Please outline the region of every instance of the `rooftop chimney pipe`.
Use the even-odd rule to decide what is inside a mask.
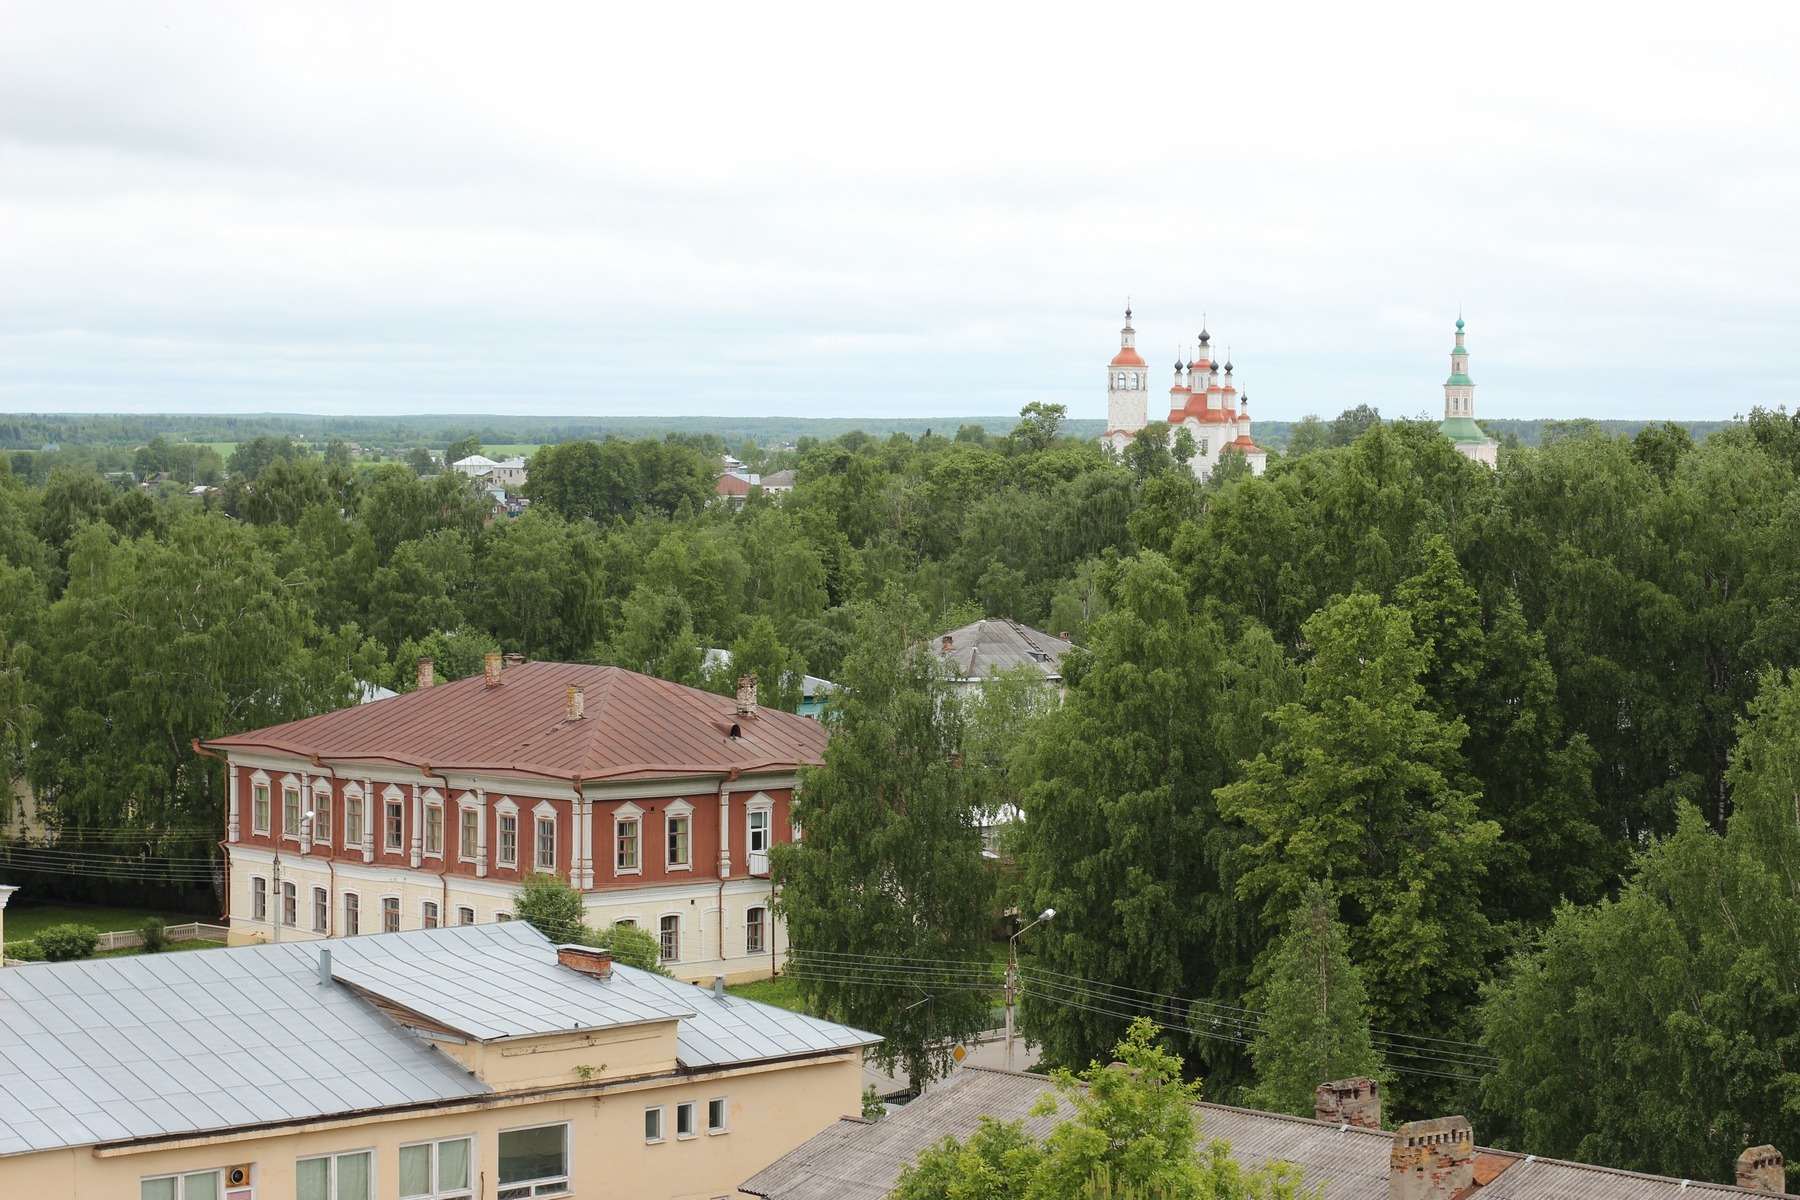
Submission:
[[[522,665],[525,660],[525,656],[521,653],[514,652],[503,655],[504,666],[508,669]]]
[[[1771,1144],[1746,1149],[1736,1160],[1736,1184],[1741,1188],[1779,1195],[1786,1194],[1786,1175],[1783,1154]]]
[[[489,653],[484,656],[484,671],[485,687],[496,687],[501,684],[502,668],[502,655],[498,653]]]
[[[1378,1082],[1367,1076],[1325,1083],[1318,1086],[1315,1095],[1315,1119],[1373,1129],[1381,1129],[1381,1105]]]
[[[1473,1137],[1471,1123],[1461,1115],[1404,1124],[1394,1133],[1390,1154],[1389,1200],[1448,1200],[1473,1185]]]
[[[757,712],[757,690],[759,681],[757,675],[744,675],[737,680],[736,711],[740,717],[754,717]]]
[[[610,979],[613,970],[610,951],[577,945],[564,944],[557,947],[557,955],[559,965],[602,980]]]
[[[584,719],[585,699],[584,689],[577,685],[569,685],[566,692],[566,705],[565,720],[574,721]]]
[[[417,660],[417,685],[419,689],[430,688],[434,683],[434,660],[428,657],[422,657]]]
[[[321,947],[318,960],[318,982],[322,985],[328,985],[332,982],[331,953],[329,947]]]
[[[725,987],[725,979],[723,975],[717,975],[713,976],[712,993],[715,999],[723,1000],[726,994]]]

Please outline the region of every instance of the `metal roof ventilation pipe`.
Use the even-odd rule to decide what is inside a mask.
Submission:
[[[715,975],[713,978],[712,989],[712,993],[715,999],[722,1001],[726,997],[725,983],[725,979],[723,975]]]
[[[318,960],[318,981],[320,985],[328,985],[332,983],[331,950],[327,947],[321,947]]]

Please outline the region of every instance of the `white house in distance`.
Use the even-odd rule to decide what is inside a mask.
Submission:
[[[518,883],[536,870],[555,874],[582,892],[589,926],[632,923],[657,936],[665,965],[683,979],[768,977],[779,964],[787,943],[770,909],[769,850],[792,835],[789,807],[800,767],[820,763],[827,733],[817,721],[757,706],[753,678],[742,681],[735,699],[608,666],[509,660],[490,654],[483,675],[434,686],[430,660],[421,660],[419,689],[399,696],[202,743],[228,763],[229,938],[235,944],[486,923],[511,918]]]
[[[1062,683],[1061,664],[1063,656],[1074,646],[1067,638],[1054,636],[1007,618],[980,620],[940,635],[938,639],[937,656],[950,670],[952,679],[965,691],[977,688],[990,676],[1022,666],[1030,666],[1044,674],[1046,684],[1060,692]]]
[[[1187,428],[1197,449],[1188,466],[1201,479],[1212,473],[1226,449],[1242,453],[1254,475],[1264,474],[1268,453],[1252,441],[1247,394],[1240,395],[1233,380],[1233,365],[1227,360],[1222,367],[1212,359],[1211,335],[1203,328],[1198,336],[1195,359],[1184,364],[1181,355],[1176,359],[1166,421],[1172,432]],[[1100,441],[1117,454],[1129,445],[1149,422],[1149,382],[1147,365],[1135,346],[1135,336],[1129,307],[1121,334],[1121,348],[1107,366],[1108,419]]]
[[[527,475],[526,468],[527,460],[523,455],[515,456],[502,460],[494,460],[482,454],[476,454],[458,460],[451,464],[452,468],[474,479],[482,479],[488,484],[512,490],[524,485]]]

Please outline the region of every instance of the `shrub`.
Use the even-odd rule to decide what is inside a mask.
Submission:
[[[36,939],[45,959],[52,962],[70,961],[85,958],[92,954],[100,938],[100,932],[90,926],[78,924],[66,924],[52,927],[41,932]]]
[[[159,917],[152,917],[145,920],[138,930],[141,940],[143,953],[159,953],[167,949],[169,940],[166,921]]]
[[[0,956],[19,961],[43,961],[45,957],[43,950],[35,940],[22,940],[5,944],[3,951]]]
[[[672,974],[661,964],[660,945],[655,935],[635,926],[616,924],[605,930],[590,933],[587,939],[590,944],[608,951],[615,962],[664,975]]]

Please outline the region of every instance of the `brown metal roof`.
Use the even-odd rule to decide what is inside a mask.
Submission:
[[[212,749],[292,754],[334,763],[383,763],[448,771],[522,775],[570,781],[623,780],[792,768],[820,763],[827,732],[818,722],[764,707],[753,717],[738,717],[735,699],[614,667],[537,661],[505,668],[499,686],[489,687],[481,675],[362,705],[205,742]],[[584,717],[573,722],[565,719],[568,686],[584,688]]]

